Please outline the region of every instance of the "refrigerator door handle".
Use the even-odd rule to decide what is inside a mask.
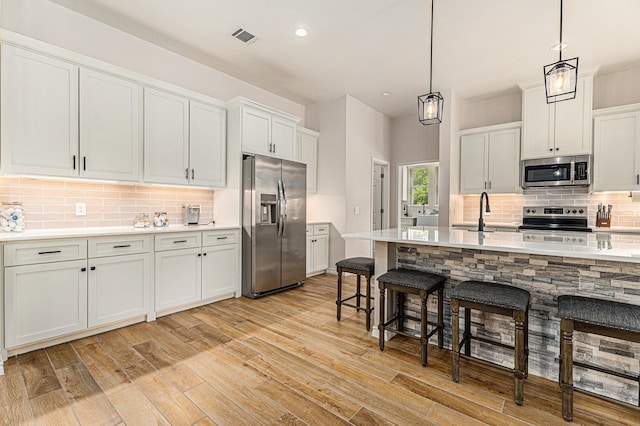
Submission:
[[[284,195],[282,185],[282,181],[278,180],[278,193],[277,208],[278,210],[277,215],[278,219],[277,230],[278,228],[277,235],[278,237],[282,236],[283,228],[283,203]]]
[[[283,204],[282,225],[282,230],[281,235],[284,235],[286,230],[287,216],[287,203],[286,186],[284,180],[282,182]]]

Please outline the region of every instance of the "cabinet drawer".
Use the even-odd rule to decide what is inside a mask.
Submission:
[[[325,235],[329,234],[329,225],[327,224],[321,224],[319,225],[313,225],[313,230],[314,228],[313,234],[314,236],[321,235]]]
[[[155,251],[161,251],[190,248],[197,248],[201,247],[201,232],[191,232],[187,233],[178,233],[167,235],[155,235]]]
[[[306,225],[306,237],[313,236],[313,225]]]
[[[56,240],[58,241],[42,242],[19,243],[7,244],[4,247],[4,260],[5,266],[12,266],[63,261],[87,259],[87,240]]]
[[[94,238],[88,240],[88,253],[90,258],[112,256],[116,255],[129,254],[146,253],[151,250],[151,236],[124,236],[122,237],[114,237]]]
[[[227,244],[233,244],[238,243],[238,231],[234,230],[230,231],[207,231],[202,233],[202,246],[211,246]]]

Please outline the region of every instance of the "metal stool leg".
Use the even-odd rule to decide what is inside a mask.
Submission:
[[[379,285],[380,298],[379,305],[379,344],[380,350],[384,350],[384,339],[385,329],[384,325],[385,321],[385,286],[383,282],[380,282]]]
[[[464,334],[463,336],[464,352],[466,356],[470,356],[471,354],[471,310],[469,307],[465,307],[464,322]]]
[[[515,343],[514,366],[514,375],[515,385],[514,398],[517,405],[522,405],[524,396],[523,387],[525,375],[525,337],[524,326],[526,321],[525,318],[525,311],[514,311],[515,329]]]
[[[444,291],[441,287],[437,293],[438,302],[437,323],[439,328],[438,335],[438,346],[441,350],[443,347],[444,321],[443,318],[443,307]]]
[[[337,320],[340,321],[341,317],[342,285],[342,270],[339,266],[337,271],[338,273],[337,294],[337,298],[336,302],[337,306]]]
[[[427,366],[427,345],[428,341],[427,334],[427,300],[428,296],[425,291],[420,291],[421,305],[421,324],[420,335],[421,357],[421,362],[423,366]]]
[[[361,275],[359,274],[357,274],[357,280],[356,299],[356,306],[358,307],[357,311],[361,310],[359,309],[361,305],[360,303],[361,285]]]
[[[369,331],[371,327],[371,276],[369,275],[367,276],[366,291],[366,327],[367,331]]]

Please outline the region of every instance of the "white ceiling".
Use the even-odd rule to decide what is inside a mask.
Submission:
[[[429,38],[430,0],[51,0],[59,4],[302,104],[330,100],[348,93],[392,118],[416,111],[416,96],[428,92]],[[542,78],[542,66],[557,60],[557,52],[550,50],[559,38],[559,0],[435,0],[433,91],[452,89],[462,99],[479,98],[517,90],[517,82]],[[613,71],[618,67],[640,66],[640,0],[565,0],[564,5],[564,41],[569,45],[563,55],[568,58],[579,56],[581,68],[601,64],[601,74]],[[255,43],[245,45],[230,35],[240,27],[258,36]],[[294,30],[300,26],[306,28],[309,34],[306,38],[295,37]],[[391,96],[380,96],[383,91],[392,92]]]

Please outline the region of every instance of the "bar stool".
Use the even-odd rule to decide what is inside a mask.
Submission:
[[[637,343],[640,343],[640,306],[608,300],[569,295],[560,295],[558,299],[558,309],[561,320],[560,355],[560,366],[559,381],[562,392],[562,404],[563,418],[568,421],[573,420],[573,365],[640,382],[640,377],[598,366],[573,360],[573,330],[596,334]],[[588,391],[578,390],[585,393],[602,398],[602,396]]]
[[[353,307],[358,311],[363,310],[366,314],[366,329],[370,331],[371,325],[371,313],[374,308],[370,306],[372,298],[371,293],[370,282],[375,270],[375,263],[374,258],[358,257],[339,260],[336,264],[338,274],[337,297],[336,301],[337,307],[337,320],[340,321],[341,317],[341,306]],[[349,272],[357,275],[357,284],[356,293],[349,297],[342,299],[342,272]],[[361,294],[361,275],[367,279],[366,295]],[[366,308],[361,308],[361,297],[364,297],[366,301]],[[344,303],[356,298],[356,304]]]
[[[459,382],[459,362],[460,356],[485,364],[505,369],[504,367],[471,356],[471,348],[470,344],[472,339],[514,350],[514,370],[506,369],[513,372],[515,380],[514,400],[519,405],[523,405],[523,381],[528,375],[528,314],[530,295],[528,291],[512,286],[489,282],[477,281],[465,281],[452,289],[450,297],[452,318],[452,378],[455,382]],[[515,324],[515,345],[513,346],[471,335],[471,309],[513,317]],[[459,342],[459,307],[465,308],[463,340]],[[460,350],[464,345],[464,354],[460,354]]]
[[[428,340],[433,334],[438,333],[438,347],[443,348],[443,298],[444,284],[447,279],[443,276],[427,272],[404,269],[394,269],[378,277],[380,294],[379,311],[379,342],[380,350],[384,350],[385,329],[397,334],[418,339],[421,347],[421,364],[426,367],[427,361],[427,346]],[[404,309],[404,294],[415,294],[421,297],[421,318],[405,315]],[[387,289],[398,292],[398,301],[397,312],[385,322],[385,293]],[[436,324],[427,320],[427,299],[433,292],[437,292],[438,311]],[[404,319],[411,319],[420,322],[420,337],[407,333],[404,329]],[[432,330],[427,335],[427,325],[433,326]],[[395,329],[389,326],[396,321]]]

